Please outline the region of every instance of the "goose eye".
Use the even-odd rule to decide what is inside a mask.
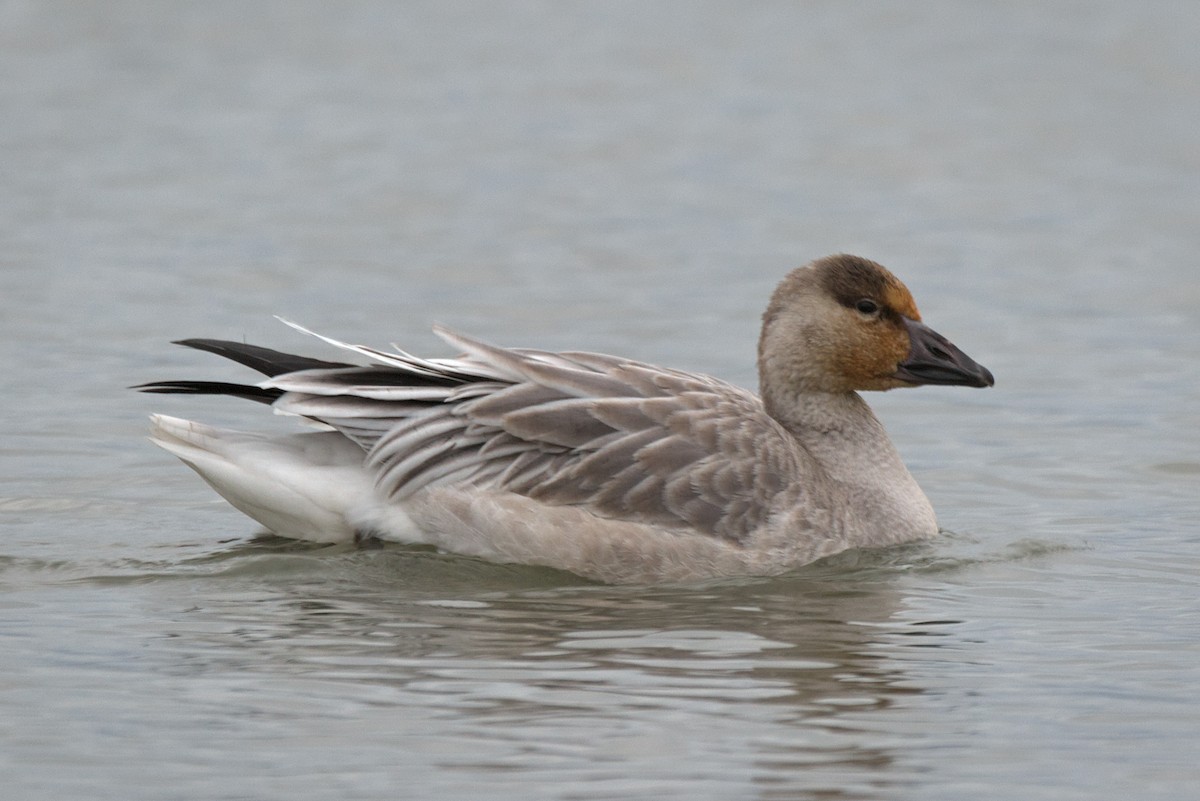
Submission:
[[[857,311],[865,315],[874,315],[879,312],[879,305],[874,301],[868,298],[863,298],[856,302],[855,307]]]

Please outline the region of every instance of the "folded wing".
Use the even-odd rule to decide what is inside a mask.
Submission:
[[[397,502],[430,487],[453,484],[517,493],[547,504],[581,506],[602,517],[698,531],[740,543],[765,523],[774,510],[792,505],[802,492],[800,464],[808,458],[751,393],[712,378],[598,354],[498,348],[439,328],[438,335],[465,353],[456,359],[423,359],[401,351],[383,351],[319,338],[371,360],[367,367],[315,361],[248,346],[203,340],[202,349],[224,354],[271,376],[254,388],[214,382],[165,382],[147,387],[153,391],[212,391],[271,402],[277,410],[322,421],[359,444],[379,489]]]

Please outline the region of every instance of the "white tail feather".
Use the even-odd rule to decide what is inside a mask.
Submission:
[[[272,438],[259,434],[219,429],[191,421],[153,414],[151,441],[182,459],[232,505],[279,535],[318,542],[351,542],[356,535],[355,513],[372,503],[373,481],[362,465],[364,454],[356,444],[335,432],[306,433]]]

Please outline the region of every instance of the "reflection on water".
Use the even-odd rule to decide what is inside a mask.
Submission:
[[[187,546],[158,561],[91,562],[91,576],[31,562],[7,566],[12,587],[67,581],[84,598],[113,648],[63,654],[78,672],[103,674],[106,690],[93,698],[100,711],[129,696],[143,699],[109,722],[94,754],[108,764],[99,773],[121,787],[133,770],[123,754],[149,721],[160,716],[189,723],[177,733],[165,731],[143,749],[167,784],[227,790],[228,782],[197,783],[178,763],[177,752],[219,753],[231,777],[263,769],[263,760],[284,759],[289,768],[272,781],[277,792],[304,793],[313,773],[348,777],[402,771],[422,795],[480,797],[492,792],[558,799],[567,781],[573,798],[736,796],[789,797],[815,792],[865,799],[918,786],[924,766],[911,752],[917,741],[933,753],[954,743],[934,721],[914,727],[913,711],[928,704],[930,666],[971,664],[975,647],[966,621],[913,607],[912,578],[939,575],[965,580],[971,571],[1040,563],[1056,546],[1031,540],[992,550],[961,536],[882,552],[847,552],[788,576],[675,587],[607,587],[539,567],[499,566],[420,548],[321,546],[264,535],[215,546]],[[45,730],[36,724],[13,741],[17,754],[29,753]],[[47,722],[69,713],[53,697],[35,702]],[[1037,593],[1025,581],[1011,582],[1013,594]],[[47,597],[37,590],[27,595],[34,609]]]
[[[369,758],[413,771],[428,793],[486,792],[487,787],[544,788],[531,797],[561,797],[558,783],[570,777],[576,798],[677,797],[762,790],[769,797],[822,787],[856,797],[845,781],[883,787],[902,780],[879,722],[922,692],[888,656],[901,649],[938,647],[957,623],[944,619],[900,620],[903,577],[911,570],[939,569],[922,546],[877,554],[847,554],[787,577],[682,587],[618,588],[588,584],[556,571],[495,565],[403,547],[369,549],[302,545],[264,536],[177,563],[109,565],[98,576],[69,578],[80,593],[135,603],[114,637],[134,644],[128,668],[112,674],[109,688],[170,698],[171,716],[192,721],[184,741],[164,732],[148,749],[150,756],[185,746],[192,751],[221,747],[234,771],[248,766],[267,732],[292,763],[342,772],[366,771]],[[98,744],[98,754],[114,758],[125,745],[119,737]],[[288,728],[302,720],[324,733],[299,735]],[[750,754],[731,772],[728,754]],[[116,725],[136,730],[143,720]],[[18,737],[19,753],[32,744]]]
[[[490,578],[486,592],[463,592],[473,579],[463,560],[432,558],[414,566],[411,553],[346,553],[344,589],[339,593],[337,572],[307,583],[285,563],[273,581],[287,582],[286,590],[257,600],[240,595],[205,603],[174,621],[163,649],[179,652],[170,661],[206,675],[221,671],[303,685],[311,702],[348,704],[350,717],[390,708],[399,716],[441,718],[440,737],[455,743],[451,753],[428,749],[421,732],[409,732],[394,745],[444,768],[473,767],[488,774],[519,771],[521,782],[553,781],[562,770],[579,770],[577,797],[613,797],[626,790],[646,791],[645,779],[629,780],[639,764],[655,765],[656,782],[739,787],[813,788],[814,771],[884,769],[894,760],[852,719],[865,711],[880,713],[917,692],[877,649],[901,641],[904,647],[936,646],[948,621],[891,624],[899,597],[886,568],[873,568],[874,583],[841,570],[815,570],[803,577],[721,584],[703,588],[620,589],[563,585],[559,573],[540,578],[530,569],[514,568],[507,582],[494,566],[478,565]],[[725,775],[729,766],[705,757],[708,751],[747,751],[758,755],[739,777]],[[402,601],[395,598],[397,579],[406,587]],[[792,779],[803,768],[805,779],[798,786]],[[415,588],[396,575],[411,573]],[[240,578],[223,571],[221,583]],[[694,793],[681,788],[662,797]]]

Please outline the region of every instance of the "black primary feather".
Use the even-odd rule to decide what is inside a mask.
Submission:
[[[230,359],[271,377],[281,374],[317,368],[340,368],[356,366],[342,362],[333,362],[285,353],[262,347],[232,341],[196,338],[176,341],[172,343],[208,352]]]
[[[181,340],[173,343],[225,357],[257,371],[269,377],[292,372],[322,368],[346,368],[355,366],[347,363],[327,361],[285,353],[262,347],[232,341],[196,338]],[[130,387],[148,393],[177,394],[225,395],[271,404],[284,394],[283,390],[229,382],[209,381],[176,380],[149,383]]]
[[[205,381],[164,381],[144,384],[130,387],[143,392],[169,394],[225,395],[242,398],[267,404],[271,404],[283,394],[283,390],[273,389],[266,389],[251,385],[246,385],[229,382]]]

